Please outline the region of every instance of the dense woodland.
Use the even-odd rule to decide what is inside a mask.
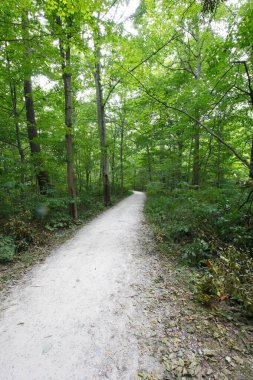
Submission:
[[[253,8],[250,1],[191,0],[140,0],[133,14],[126,19],[122,10],[127,9],[127,2],[114,0],[2,0],[0,11],[0,129],[0,161],[1,227],[0,258],[3,263],[15,260],[32,244],[42,244],[47,234],[69,226],[108,206],[132,189],[147,191],[146,213],[158,240],[167,251],[178,256],[180,260],[196,268],[195,291],[200,301],[211,305],[224,300],[236,307],[241,307],[248,315],[253,314],[253,237],[252,222],[253,181]]]

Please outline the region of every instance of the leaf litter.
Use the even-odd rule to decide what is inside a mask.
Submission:
[[[253,380],[253,329],[250,321],[241,319],[232,314],[224,315],[214,310],[205,308],[194,300],[194,295],[187,280],[190,276],[190,270],[180,266],[174,258],[163,254],[155,242],[154,238],[147,225],[144,222],[142,235],[143,255],[151,258],[153,265],[147,259],[146,277],[153,279],[136,292],[135,300],[143,309],[149,321],[147,337],[142,337],[143,344],[148,344],[152,349],[155,357],[159,359],[163,369],[157,372],[147,373],[140,371],[137,377],[149,380],[174,380],[178,379],[185,380],[189,379],[232,380]]]

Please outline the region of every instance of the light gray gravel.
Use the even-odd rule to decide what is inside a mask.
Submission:
[[[150,281],[145,275],[150,258],[144,256],[140,240],[143,218],[143,206],[145,197],[143,193],[135,193],[98,217],[81,229],[76,236],[61,246],[50,255],[43,264],[38,265],[13,288],[8,297],[1,302],[0,325],[0,380],[95,380],[99,379],[120,380],[132,380],[138,378],[138,372],[151,371],[159,366],[145,342],[148,322],[140,304],[135,301],[136,289]]]

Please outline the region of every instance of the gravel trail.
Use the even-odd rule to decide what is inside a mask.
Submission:
[[[145,195],[139,192],[135,193],[98,217],[85,226],[71,239],[54,251],[43,264],[36,265],[16,286],[12,288],[9,295],[1,302],[0,315],[0,380],[97,380],[101,379],[118,380],[131,380],[138,379],[138,373],[152,371],[160,366],[147,344],[149,320],[137,299],[144,283],[146,287],[150,280],[148,275],[152,270],[153,260],[151,256],[146,257],[141,239],[143,228],[143,207]]]

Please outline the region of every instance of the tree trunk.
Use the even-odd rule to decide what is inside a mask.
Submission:
[[[197,189],[199,188],[200,180],[200,127],[198,123],[194,128],[194,143],[193,164],[193,178],[192,182],[193,186]],[[195,72],[195,77],[197,84],[197,92],[199,87],[199,82],[201,75],[201,64],[200,60],[197,64],[196,73]],[[197,117],[195,117],[199,120],[198,118],[199,110],[196,110]],[[200,57],[200,50],[199,52],[199,59]]]
[[[74,167],[73,147],[72,128],[72,92],[71,83],[72,79],[71,70],[71,55],[69,43],[71,38],[71,34],[68,34],[67,37],[68,41],[68,45],[65,52],[63,46],[62,39],[59,40],[59,44],[60,54],[62,58],[62,66],[64,87],[65,103],[65,124],[68,131],[65,135],[66,142],[67,178],[68,194],[70,199],[69,208],[69,214],[73,219],[77,219],[78,215],[76,200],[76,189]],[[56,21],[58,25],[62,27],[62,23],[60,17],[57,17]],[[71,27],[71,19],[68,26]]]
[[[221,161],[221,144],[219,140],[218,142],[218,149],[217,166],[217,182],[216,184],[219,189],[221,186],[222,178]]]
[[[35,167],[37,181],[40,194],[46,195],[48,190],[49,184],[49,176],[47,171],[42,169],[43,163],[41,157],[40,158],[41,149],[40,145],[36,141],[38,134],[36,125],[32,86],[31,77],[31,69],[30,71],[31,63],[29,57],[30,53],[30,49],[28,45],[27,40],[29,37],[28,26],[28,12],[24,11],[23,14],[22,26],[25,50],[24,68],[25,72],[24,87],[24,94],[25,100],[26,116],[28,136],[31,154],[33,159],[33,163]]]
[[[14,82],[13,84],[10,80],[10,90],[11,94],[12,106],[13,113],[15,126],[16,138],[17,146],[20,158],[21,163],[24,163],[25,159],[24,149],[22,147],[20,135],[20,126],[18,116],[17,105],[16,86]],[[21,176],[22,178],[24,177],[22,176]]]
[[[124,190],[124,165],[123,161],[124,145],[124,119],[121,125],[120,134],[120,178],[121,194],[123,194]]]
[[[12,109],[14,120],[16,137],[17,147],[19,153],[21,164],[25,161],[25,156],[24,151],[22,147],[20,135],[20,130],[19,117],[17,109],[17,99],[16,86],[15,82],[12,78],[11,68],[11,64],[8,54],[6,57],[8,70],[9,78],[9,85],[11,97]],[[24,181],[24,173],[21,173],[21,183],[25,182]],[[7,49],[7,44],[5,41],[5,46]]]
[[[90,170],[86,169],[85,173],[86,175],[86,189],[89,190],[90,178]]]
[[[148,144],[146,148],[147,152],[148,167],[149,181],[152,182],[152,172],[151,157],[149,148]]]
[[[66,141],[67,163],[67,175],[68,193],[70,198],[69,211],[70,215],[73,219],[77,219],[78,215],[77,212],[76,195],[75,180],[74,167],[73,150],[72,127],[72,115],[71,92],[71,74],[64,73],[63,76],[64,83],[65,103],[65,125],[69,128],[69,132],[65,134]],[[68,47],[66,57],[67,61],[70,65],[70,48]]]
[[[200,129],[199,126],[195,125],[194,145],[193,160],[193,179],[192,183],[197,189],[199,186],[199,163],[200,157],[199,153],[200,143],[200,132],[199,134]]]
[[[182,172],[183,158],[183,144],[182,137],[179,133],[178,135],[177,145],[178,149],[178,171],[177,175],[178,181],[179,184],[182,180],[183,176]]]
[[[106,139],[106,135],[105,112],[105,107],[103,103],[103,93],[101,81],[101,67],[100,58],[101,56],[100,49],[97,45],[95,48],[96,52],[96,58],[97,62],[96,62],[94,75],[96,90],[96,99],[97,107],[98,123],[100,140],[101,156],[101,168],[103,184],[104,202],[105,206],[108,206],[111,202],[110,189],[109,174],[108,153],[108,149]]]
[[[111,155],[111,161],[110,159],[111,165],[111,192],[114,193],[115,193],[115,162],[116,146],[117,132],[117,128],[115,124],[113,136],[113,141]]]
[[[20,133],[20,127],[18,114],[17,107],[16,85],[10,81],[10,89],[12,102],[12,106],[14,118],[16,137],[16,141],[21,163],[21,169],[20,180],[23,185],[25,183],[24,168],[25,157],[24,150],[22,147]]]
[[[250,165],[249,176],[252,180],[253,178],[253,133],[251,136],[251,145],[250,160]]]
[[[249,176],[252,180],[253,178],[253,133],[251,136],[251,144],[250,161],[250,167]],[[251,86],[251,79],[248,75],[249,81],[250,97],[251,101],[252,109],[253,107],[253,90]],[[248,74],[248,71],[247,72]]]

